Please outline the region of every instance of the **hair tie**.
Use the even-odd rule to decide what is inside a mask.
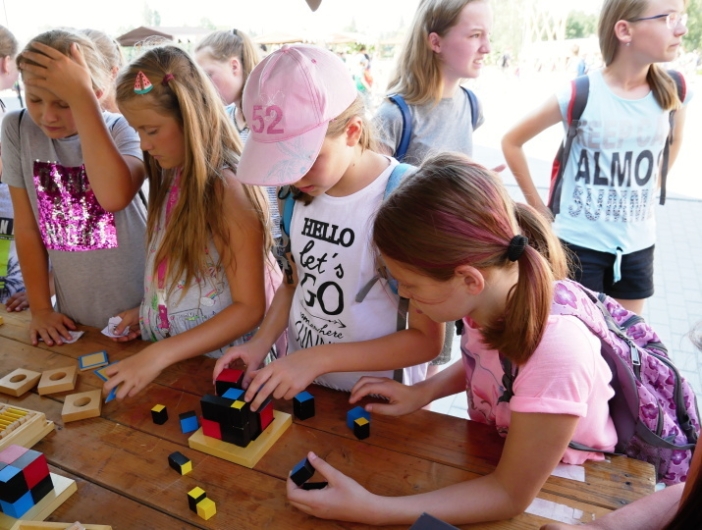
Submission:
[[[153,89],[153,85],[142,71],[138,71],[136,75],[134,87],[134,92],[141,95],[146,94]]]
[[[238,30],[234,28],[234,29],[231,30],[231,31],[233,35],[238,37],[239,35]]]
[[[175,77],[172,73],[168,73],[166,74],[165,74],[162,80],[162,85],[164,86],[168,86],[168,84],[170,81],[175,79]]]
[[[525,249],[528,245],[528,238],[522,235],[516,235],[511,239],[508,248],[507,258],[512,262],[517,261],[522,255]]]

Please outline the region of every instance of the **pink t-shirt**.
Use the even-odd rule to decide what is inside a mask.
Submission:
[[[580,417],[574,436],[573,441],[605,451],[612,451],[617,441],[616,431],[609,414],[608,401],[615,394],[610,384],[613,374],[600,352],[600,341],[576,317],[563,315],[550,315],[541,342],[527,363],[519,368],[519,372],[513,384],[514,395],[509,403],[497,403],[503,392],[502,378],[504,374],[497,351],[488,349],[481,341],[482,334],[468,318],[464,319],[465,329],[461,344],[465,372],[469,414],[471,419],[494,425],[503,437],[507,433],[510,423],[510,412],[568,414]],[[567,448],[561,461],[570,464],[580,464],[588,460],[603,460],[603,454],[575,450]]]

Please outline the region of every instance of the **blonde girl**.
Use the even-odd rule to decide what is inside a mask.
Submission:
[[[348,392],[362,375],[374,372],[392,376],[395,369],[407,367],[401,375],[407,385],[423,380],[427,362],[438,354],[442,328],[410,307],[408,328],[397,332],[399,297],[379,278],[369,246],[370,228],[368,220],[381,202],[397,161],[374,151],[372,133],[365,119],[365,107],[343,62],[335,54],[315,46],[286,46],[268,56],[254,70],[247,83],[243,97],[244,113],[253,131],[244,148],[237,178],[258,185],[293,185],[293,192],[298,201],[293,211],[289,231],[290,238],[288,279],[279,289],[259,331],[248,344],[230,349],[216,364],[214,376],[235,359],[241,359],[248,366],[243,385],[249,385],[245,397],[255,410],[268,395],[289,399],[313,382]],[[274,340],[287,326],[289,354],[256,371]]]
[[[3,181],[9,184],[15,216],[15,234],[18,254],[27,289],[32,316],[30,331],[34,344],[40,338],[50,345],[60,344],[71,338],[69,332],[77,323],[103,328],[110,317],[135,305],[141,298],[144,261],[145,213],[141,201],[134,199],[143,181],[144,168],[136,134],[123,117],[101,110],[100,100],[111,84],[102,57],[88,38],[66,30],[53,30],[41,34],[30,41],[17,60],[24,81],[27,109],[8,114],[2,124]],[[49,258],[53,267],[57,306],[52,308],[49,285]]]
[[[245,341],[263,317],[266,306],[266,287],[272,293],[281,277],[269,260],[271,240],[268,228],[267,205],[265,198],[257,189],[241,185],[234,177],[241,145],[209,80],[186,52],[174,46],[159,46],[148,50],[123,70],[117,81],[117,101],[120,109],[139,136],[150,183],[148,209],[146,273],[144,279],[144,298],[140,306],[122,313],[118,334],[129,326],[128,340],[139,336],[154,343],[139,353],[108,368],[106,372],[110,379],[104,386],[107,393],[118,386],[117,399],[136,395],[166,367],[181,360],[203,354],[220,355],[223,347]]]
[[[551,304],[560,299],[565,266],[564,255],[546,220],[527,205],[513,204],[498,176],[459,154],[443,154],[430,158],[381,205],[373,226],[373,241],[386,268],[399,283],[400,294],[409,298],[415,308],[438,323],[462,319],[466,327],[461,346],[463,363],[456,363],[425,381],[408,388],[387,379],[365,377],[353,389],[351,403],[371,394],[386,397],[388,402],[366,405],[366,410],[381,414],[398,415],[412,412],[439,398],[466,390],[471,419],[494,425],[507,439],[498,465],[491,474],[431,492],[391,498],[369,492],[312,453],[307,457],[329,484],[324,490],[304,491],[288,479],[288,498],[294,506],[319,517],[379,525],[410,524],[425,511],[454,525],[513,518],[529,506],[559,461],[578,465],[588,459],[604,459],[601,453],[577,452],[567,447],[571,439],[605,451],[612,450],[617,440],[607,403],[614,393],[609,383],[613,375],[600,352],[600,341],[576,317],[551,315]],[[511,400],[500,402],[503,390],[501,354],[518,367]]]
[[[660,64],[676,59],[686,28],[685,0],[606,0],[601,11],[598,29],[600,47],[605,65],[603,69],[588,73],[589,94],[563,175],[560,199],[553,205],[555,214],[554,230],[577,257],[571,273],[575,279],[593,290],[607,293],[629,310],[640,313],[646,299],[653,295],[653,259],[656,236],[654,211],[666,141],[670,128],[669,114],[675,110],[675,124],[669,151],[669,168],[674,162],[681,146],[686,103],[679,100],[675,83]],[[560,122],[568,129],[567,119],[573,90],[568,84],[516,125],[503,137],[502,146],[505,158],[529,204],[546,215],[551,214],[536,190],[522,146],[550,126]]]
[[[476,78],[480,75],[485,57],[491,51],[489,38],[493,22],[491,7],[487,0],[422,0],[417,8],[407,42],[403,46],[394,75],[389,82],[388,93],[401,95],[409,106],[412,124],[412,133],[404,161],[418,165],[429,153],[443,151],[457,151],[472,157],[473,149],[472,111],[468,96],[459,86],[465,79]],[[378,109],[376,120],[379,126],[381,149],[388,154],[394,154],[399,147],[403,129],[402,116],[398,106],[386,99]],[[479,127],[483,120],[482,114],[477,121]]]

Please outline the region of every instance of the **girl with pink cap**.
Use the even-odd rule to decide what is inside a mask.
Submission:
[[[255,410],[269,395],[289,399],[314,382],[348,392],[362,375],[373,373],[400,379],[408,385],[425,379],[426,363],[438,354],[443,333],[441,327],[409,305],[409,325],[398,323],[399,296],[393,292],[385,279],[379,278],[375,258],[370,249],[370,220],[382,201],[398,162],[375,151],[372,130],[366,120],[363,101],[343,62],[336,55],[321,48],[300,45],[283,47],[263,60],[251,74],[244,89],[243,110],[251,131],[241,157],[237,178],[243,182],[265,186],[291,186],[290,191],[296,202],[289,227],[287,282],[282,283],[259,330],[248,344],[232,348],[218,360],[214,376],[235,359],[242,359],[247,366],[244,384],[249,386],[245,396]],[[274,339],[288,327],[288,355],[258,370]]]

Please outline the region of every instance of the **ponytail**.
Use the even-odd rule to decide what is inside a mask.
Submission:
[[[667,72],[659,64],[652,64],[649,68],[646,79],[653,93],[654,97],[661,108],[666,111],[681,108],[682,102],[679,98],[675,82]]]
[[[504,314],[493,316],[481,330],[486,344],[491,348],[496,349],[516,364],[524,364],[535,350],[542,338],[552,302],[554,277],[564,278],[566,268],[563,250],[546,220],[530,207],[514,204],[497,175],[460,154],[444,153],[426,159],[417,172],[388,197],[377,213],[373,230],[373,242],[383,255],[437,281],[447,281],[454,277],[456,268],[462,265],[469,265],[482,271],[488,278],[491,272],[518,267],[519,280],[509,293]],[[519,253],[510,256],[510,242],[520,233],[529,239],[529,244]]]

